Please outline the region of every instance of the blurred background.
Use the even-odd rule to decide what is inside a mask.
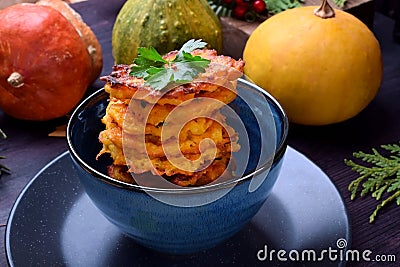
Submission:
[[[371,1],[374,2],[376,11],[381,13],[394,19],[400,20],[400,1],[398,0],[348,0],[348,2],[367,2]],[[10,5],[18,3],[27,2],[35,2],[38,0],[0,0],[0,9],[1,9]],[[72,3],[86,1],[88,0],[64,0],[65,2]]]
[[[357,5],[361,5],[363,4],[372,2],[374,7],[375,11],[385,15],[395,20],[395,25],[393,31],[393,36],[396,42],[400,42],[400,0],[347,0],[348,3],[353,2]],[[38,0],[0,0],[0,9],[1,9],[13,4],[25,2],[35,2]],[[69,3],[73,3],[80,2],[88,0],[64,0],[65,2]],[[370,5],[368,5],[368,10],[364,8],[370,13]],[[346,10],[346,4],[344,8]],[[360,15],[359,13],[355,16]],[[306,2],[309,0],[305,0]],[[314,2],[316,1],[311,1]],[[362,10],[364,9],[359,9]]]
[[[396,9],[398,10],[400,5],[400,1],[398,0],[372,0],[374,1],[376,6],[376,10],[390,17],[395,17]],[[5,7],[16,3],[27,2],[35,2],[38,0],[0,0],[0,8],[4,8]],[[66,2],[71,3],[86,1],[88,0],[65,0]],[[353,0],[347,0],[350,1],[355,1]]]
[[[38,0],[0,0],[0,9],[4,8],[11,5],[18,3],[28,2],[33,3],[37,1]],[[86,1],[88,0],[65,0],[65,2],[72,3]]]

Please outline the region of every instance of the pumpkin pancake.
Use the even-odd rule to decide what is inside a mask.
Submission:
[[[229,56],[217,55],[216,50],[203,49],[199,49],[192,52],[193,55],[200,56],[211,61],[211,62],[205,73],[200,74],[193,82],[177,86],[167,92],[153,89],[149,86],[145,85],[144,79],[131,76],[130,73],[132,65],[119,64],[114,66],[110,75],[99,78],[107,83],[104,87],[105,91],[109,93],[111,97],[119,99],[127,99],[129,100],[133,98],[145,101],[152,104],[156,103],[160,105],[168,104],[176,106],[187,100],[197,97],[201,97],[203,93],[217,91],[219,94],[207,94],[208,97],[216,98],[226,103],[231,102],[236,96],[235,90],[237,79],[242,76],[244,65],[243,60],[235,60]],[[164,56],[164,59],[170,59],[176,56],[179,51],[173,51]]]
[[[222,107],[234,100],[236,96],[236,81],[242,74],[244,64],[243,60],[235,60],[227,56],[217,55],[216,51],[207,49],[198,49],[190,53],[210,60],[209,67],[192,82],[163,90],[156,90],[146,84],[143,78],[134,77],[130,75],[131,65],[115,65],[110,75],[100,78],[107,83],[104,88],[110,95],[106,113],[102,120],[105,128],[99,135],[99,141],[104,145],[98,156],[109,153],[114,163],[108,167],[108,174],[115,179],[130,183],[135,183],[133,176],[149,174],[160,176],[174,184],[182,186],[197,186],[207,184],[228,173],[232,174],[232,153],[239,150],[238,135],[233,128],[227,125],[225,116],[221,112]],[[171,60],[178,54],[177,50],[164,55],[164,59]]]

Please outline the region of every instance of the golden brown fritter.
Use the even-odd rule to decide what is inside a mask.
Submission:
[[[234,100],[236,96],[236,81],[242,74],[244,64],[243,60],[235,60],[226,56],[218,56],[214,50],[193,50],[192,55],[198,55],[211,61],[205,73],[200,74],[193,82],[185,84],[166,90],[155,90],[145,84],[143,79],[129,76],[131,65],[115,65],[110,75],[100,78],[106,82],[105,90],[110,96],[105,116],[101,119],[106,128],[99,135],[99,141],[104,145],[98,156],[109,153],[114,163],[108,167],[108,174],[116,179],[130,183],[135,183],[131,174],[139,175],[147,173],[163,177],[172,183],[183,186],[197,186],[209,183],[226,173],[232,173],[232,169],[226,170],[232,160],[232,153],[239,150],[238,136],[234,129],[226,124],[226,120],[220,111],[222,107]],[[173,59],[178,51],[173,51],[164,56],[165,59]]]
[[[227,169],[229,161],[234,160],[229,156],[217,158],[208,167],[201,171],[194,173],[177,173],[169,175],[162,176],[167,180],[174,184],[182,186],[198,186],[208,184],[218,178],[224,179],[228,179],[231,172],[234,168],[234,163],[231,167],[231,169]],[[135,180],[129,171],[127,165],[117,165],[111,164],[107,169],[110,176],[118,180],[128,183],[134,184]],[[152,181],[148,180],[141,185],[150,186],[156,186],[158,181]],[[141,175],[138,176],[142,179]]]
[[[215,97],[226,103],[231,102],[236,96],[234,91],[237,79],[242,76],[244,65],[244,61],[240,60],[235,60],[229,56],[217,55],[215,50],[203,49],[205,50],[196,50],[191,53],[194,55],[198,55],[211,61],[211,62],[205,73],[200,74],[193,82],[178,86],[166,92],[154,89],[144,84],[144,79],[135,77],[129,75],[131,65],[115,65],[110,75],[99,78],[107,83],[104,88],[112,97],[119,99],[130,99],[134,98],[139,100],[143,100],[149,103],[156,103],[160,105],[169,104],[176,106],[187,100],[201,96],[208,91],[208,97]],[[172,59],[179,51],[173,51],[164,56],[165,59]],[[212,95],[209,92],[213,92],[219,90],[218,94]]]
[[[178,136],[173,136],[169,139],[162,141],[160,135],[147,134],[143,135],[134,135],[126,133],[123,138],[123,129],[120,127],[106,115],[103,120],[106,125],[106,129],[100,133],[99,138],[103,144],[103,148],[100,154],[109,153],[113,159],[115,164],[126,164],[125,156],[129,158],[133,161],[131,166],[132,172],[137,173],[143,172],[135,169],[137,162],[141,162],[140,159],[146,159],[151,160],[157,158],[166,158],[165,151],[169,151],[170,155],[174,151],[174,147],[179,146],[179,151],[184,155],[201,155],[200,146],[203,154],[211,153],[215,145],[218,150],[224,152],[233,152],[239,150],[238,137],[232,128],[228,126],[223,127],[217,122],[211,119],[201,118],[195,119],[186,124],[180,131]],[[199,144],[206,138],[213,142]],[[123,155],[123,147],[129,150],[132,156],[127,152]],[[171,155],[177,157],[179,155]],[[138,169],[141,169],[139,165]]]

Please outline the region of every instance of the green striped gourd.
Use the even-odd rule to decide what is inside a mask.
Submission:
[[[112,35],[112,51],[115,64],[131,64],[136,57],[138,48],[152,46],[161,54],[178,49],[189,39],[201,39],[208,43],[209,47],[214,49],[221,53],[222,51],[222,31],[220,21],[206,0],[127,0],[119,12],[114,25]]]

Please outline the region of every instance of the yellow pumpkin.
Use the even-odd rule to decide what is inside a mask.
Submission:
[[[309,6],[290,9],[275,15],[259,25],[251,34],[246,44],[243,54],[243,58],[246,63],[244,70],[245,75],[252,81],[272,94],[283,106],[291,122],[307,125],[324,125],[340,122],[353,117],[359,113],[372,101],[380,87],[382,79],[382,63],[380,47],[379,43],[367,26],[354,16],[344,11],[333,9],[324,0],[321,7]]]

